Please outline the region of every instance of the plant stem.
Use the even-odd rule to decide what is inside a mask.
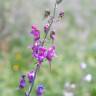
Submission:
[[[39,63],[38,65],[37,63],[34,76],[33,81],[31,84],[30,88],[29,89],[28,94],[27,92],[25,96],[30,96],[32,89],[33,88],[36,77],[36,75],[40,67]]]
[[[43,40],[42,45],[43,46],[45,42],[49,32],[53,23],[55,17],[56,9],[57,2],[55,2],[55,5],[53,14],[51,22],[49,25],[48,31],[47,31]]]
[[[30,88],[29,86],[29,91],[24,95],[26,96],[30,96],[31,92],[33,88],[36,77],[37,73],[40,68],[40,64],[37,64],[36,67],[34,76],[33,81],[31,84]],[[52,19],[47,32],[45,36],[41,45],[43,46],[45,42],[49,32],[52,25],[54,21],[56,11],[56,7],[57,3],[56,1],[53,14]]]

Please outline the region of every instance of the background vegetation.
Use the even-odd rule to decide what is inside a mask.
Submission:
[[[64,86],[67,82],[71,82],[72,83],[77,84],[75,90],[69,90],[75,93],[75,95],[74,96],[96,96],[96,0],[63,0],[63,3],[59,5],[59,10],[63,10],[65,11],[65,15],[61,23],[58,23],[56,29],[57,27],[56,39],[55,43],[57,47],[57,55],[55,59],[53,60],[52,65],[52,72],[49,71],[49,67],[46,61],[42,66],[41,70],[38,75],[37,79],[35,83],[35,86],[39,83],[38,82],[44,83],[46,89],[45,92],[44,96],[72,96],[74,95],[63,95],[66,90]],[[31,51],[26,47],[32,42],[32,38],[27,34],[29,33],[31,29],[31,25],[35,23],[42,31],[45,21],[43,17],[43,13],[46,8],[50,8],[51,12],[54,4],[54,0],[0,0],[0,96],[24,96],[23,91],[25,90],[19,91],[17,87],[18,87],[19,78],[22,73],[26,73],[34,67],[34,61],[31,56]],[[81,79],[84,74],[85,74],[88,73],[92,74],[92,81],[89,83],[85,82],[81,83]],[[80,63],[85,62],[88,66],[86,70],[84,71],[80,69]],[[32,96],[35,96],[35,91],[34,93],[36,86],[33,91]]]

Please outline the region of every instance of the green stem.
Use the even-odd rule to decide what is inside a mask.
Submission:
[[[40,68],[40,65],[38,63],[35,70],[34,78],[33,79],[33,83],[32,81],[30,88],[29,86],[29,91],[24,95],[26,96],[30,96],[31,92],[33,88],[36,77],[37,73]],[[42,45],[43,46],[45,42],[49,32],[52,25],[54,21],[56,11],[56,7],[57,3],[55,3],[55,5],[53,15],[51,22],[49,26],[49,28],[43,40]]]

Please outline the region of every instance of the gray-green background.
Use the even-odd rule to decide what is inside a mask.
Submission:
[[[55,40],[57,55],[54,59],[52,63],[52,72],[49,71],[49,67],[46,61],[45,63],[44,63],[38,75],[37,79],[35,83],[34,89],[31,96],[36,96],[35,94],[35,90],[36,86],[39,82],[43,83],[45,87],[45,91],[44,96],[64,96],[64,92],[65,92],[64,86],[67,82],[71,82],[75,84],[77,84],[76,89],[72,90],[72,93],[74,90],[75,96],[96,96],[96,0],[63,0],[63,1],[58,7],[58,11],[63,10],[65,11],[65,15],[61,22],[55,25],[59,26],[55,28],[57,29],[56,36],[56,40]],[[0,96],[24,96],[23,92],[24,90],[21,91],[17,90],[19,78],[22,73],[26,73],[34,67],[34,60],[32,60],[31,55],[31,51],[27,48],[28,44],[30,44],[32,40],[32,39],[28,34],[31,30],[31,25],[35,23],[36,24],[37,24],[42,33],[43,26],[46,21],[44,20],[43,15],[45,9],[48,8],[52,11],[54,4],[54,0],[0,0]],[[92,74],[92,80],[90,83],[84,82],[82,84],[81,80],[83,75],[88,73]],[[86,70],[84,71],[80,69],[80,63],[85,62],[88,66]],[[73,96],[71,95],[65,95],[68,96]]]

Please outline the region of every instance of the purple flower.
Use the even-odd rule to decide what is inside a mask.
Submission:
[[[38,51],[40,46],[41,45],[37,42],[36,41],[32,47],[32,56],[35,58],[37,58],[38,54]]]
[[[35,58],[37,58],[38,52],[40,46],[41,45],[37,42],[36,41],[32,47],[32,56]]]
[[[46,58],[47,58],[48,61],[51,62],[53,57],[55,56],[55,46],[52,46],[52,47],[48,49]]]
[[[24,88],[26,86],[25,75],[22,75],[22,76],[19,83],[19,88]]]
[[[40,46],[38,50],[38,54],[37,59],[39,63],[43,62],[43,61],[46,57],[47,53],[47,49],[45,47],[41,46]]]
[[[34,75],[35,75],[34,71],[32,71],[27,74],[30,84],[31,82],[32,84],[33,78],[34,80]]]
[[[41,64],[42,61],[43,63],[44,58],[46,58],[47,53],[47,49],[39,44],[38,42],[35,42],[32,48],[32,56],[37,59],[39,64]]]
[[[37,95],[38,96],[43,96],[44,90],[44,86],[41,84],[39,84],[36,91]]]
[[[35,42],[36,41],[40,39],[40,32],[37,28],[36,25],[32,25],[32,29],[31,33],[34,37]]]

